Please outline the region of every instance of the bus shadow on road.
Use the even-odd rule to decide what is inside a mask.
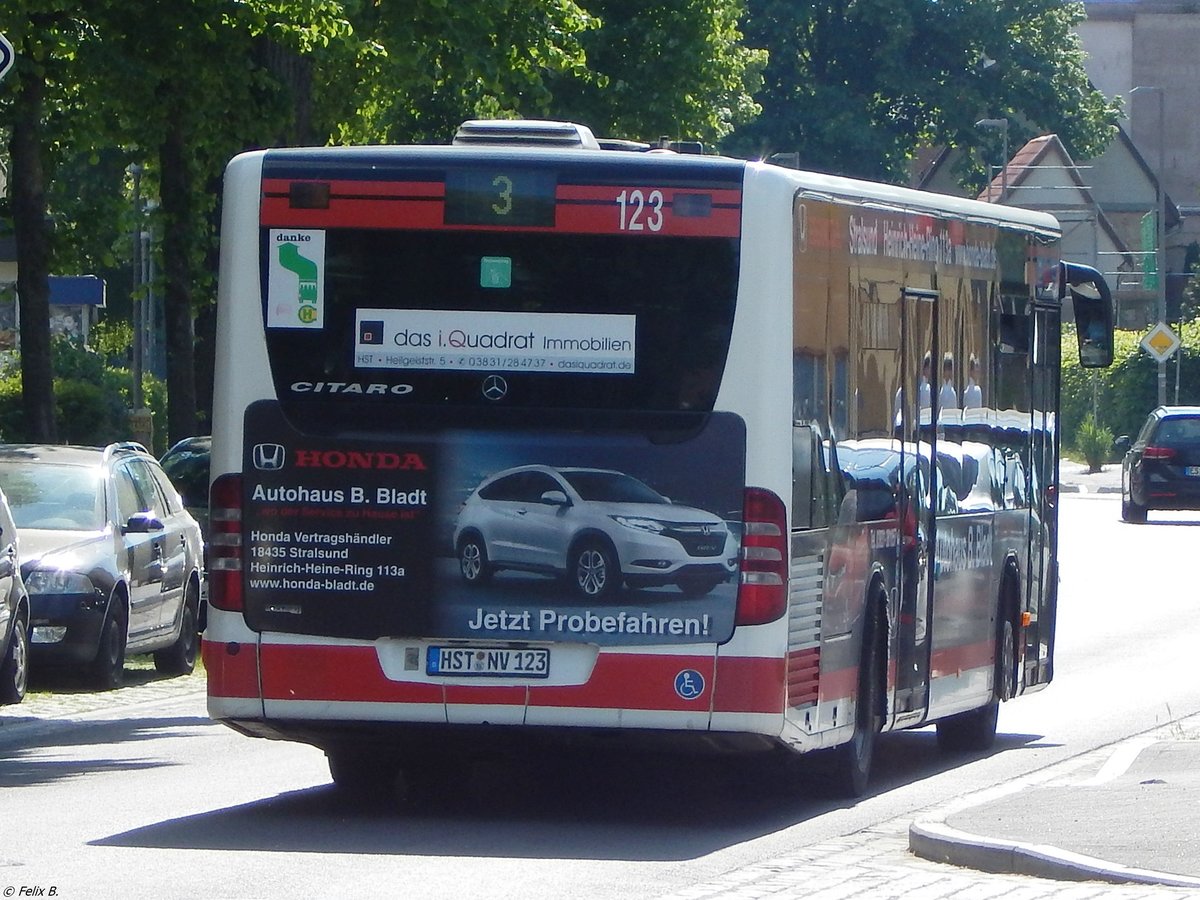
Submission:
[[[822,761],[805,757],[803,764],[749,756],[706,758],[641,755],[567,756],[540,753],[521,758],[483,759],[420,784],[404,800],[381,795],[368,802],[350,800],[331,785],[292,791],[237,806],[161,822],[92,842],[96,845],[147,848],[379,854],[446,857],[553,858],[643,861],[689,860],[790,827],[855,803],[834,796]],[[1039,741],[1038,735],[1002,735],[990,752],[972,755],[941,755],[932,731],[886,736],[878,745],[877,772],[869,797],[911,784],[972,761]]]

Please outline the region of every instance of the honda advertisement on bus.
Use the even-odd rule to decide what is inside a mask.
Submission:
[[[583,641],[605,645],[720,643],[732,636],[736,596],[745,441],[743,420],[731,414],[708,414],[702,427],[680,440],[641,432],[521,431],[442,431],[399,440],[325,438],[293,430],[274,401],[260,401],[246,412],[244,473],[246,616],[257,629],[372,639],[389,636],[526,641]]]

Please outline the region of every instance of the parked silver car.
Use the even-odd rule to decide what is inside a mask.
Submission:
[[[624,582],[634,588],[674,584],[687,595],[700,596],[729,580],[737,570],[737,540],[721,517],[701,509],[675,504],[636,478],[611,470],[530,465],[501,471],[484,480],[467,499],[457,519],[453,540],[462,576],[469,584],[486,581],[495,571],[508,569],[564,576],[584,598],[607,598]]]
[[[29,638],[30,602],[20,571],[19,538],[6,495],[0,490],[0,704],[13,704],[21,702],[27,690],[29,668]]]
[[[202,572],[202,543],[199,527],[155,459],[137,444],[115,444],[105,448],[40,445],[0,445],[0,486],[9,498],[22,550],[21,571],[30,599],[30,657],[34,665],[84,666],[97,686],[109,689],[121,683],[126,654],[153,652],[156,669],[173,674],[189,673],[194,667],[198,642],[197,624]]]

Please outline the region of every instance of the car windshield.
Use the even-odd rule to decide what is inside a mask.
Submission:
[[[643,483],[632,477],[621,473],[598,471],[563,471],[562,475],[583,500],[589,501],[654,504],[663,504],[668,502],[665,498]]]
[[[0,463],[0,486],[8,497],[17,528],[53,530],[98,530],[103,526],[100,501],[101,471],[98,467],[37,463]]]

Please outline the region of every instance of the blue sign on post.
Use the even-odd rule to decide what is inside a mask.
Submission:
[[[2,33],[0,33],[0,79],[3,79],[13,65],[15,54],[12,45]]]

